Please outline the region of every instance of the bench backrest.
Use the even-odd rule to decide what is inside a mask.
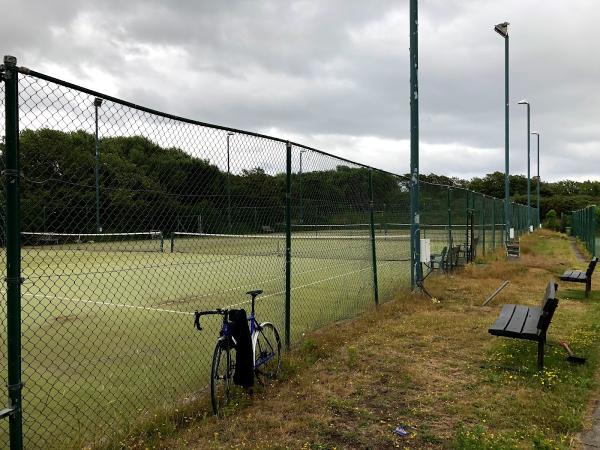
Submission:
[[[598,261],[598,257],[594,257],[590,262],[588,268],[586,272],[586,277],[591,277],[595,269],[595,267]]]
[[[554,313],[558,305],[558,300],[556,297],[556,293],[558,286],[552,279],[547,285],[542,302],[542,313],[538,321],[538,330],[542,333],[546,332],[551,322]]]

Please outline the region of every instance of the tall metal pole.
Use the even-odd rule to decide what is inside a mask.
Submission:
[[[505,225],[505,243],[509,240],[510,232],[510,197],[509,174],[509,48],[508,21],[494,26],[495,31],[503,37],[505,42],[505,203],[504,207]]]
[[[419,285],[422,279],[420,259],[420,219],[419,196],[419,114],[418,99],[419,95],[418,88],[418,0],[410,0],[410,94],[410,104],[411,114],[410,118],[411,132],[411,226],[411,284],[413,289]]]
[[[96,233],[102,233],[102,228],[100,220],[100,191],[99,172],[100,160],[98,130],[98,111],[102,104],[103,100],[100,98],[94,98],[95,118],[95,184],[96,216]]]
[[[20,175],[18,141],[19,137],[18,100],[18,71],[16,58],[12,56],[4,56],[3,73],[5,84],[5,167],[6,211],[6,273],[7,355],[8,374],[7,379],[9,403],[9,410],[2,412],[9,415],[9,437],[11,450],[19,450],[23,448],[22,433],[22,412],[21,407],[22,393],[21,370],[21,259],[20,224]]]
[[[541,182],[540,173],[540,132],[533,132],[530,134],[536,135],[537,139],[537,196],[537,222],[538,228],[541,224],[540,201],[540,186]]]
[[[227,206],[228,228],[228,233],[232,233],[231,212],[231,202],[230,179],[230,137],[235,133],[228,132],[226,136],[227,144],[227,178],[226,182],[227,198]]]
[[[527,106],[527,167],[527,208],[526,212],[527,232],[531,231],[531,181],[530,158],[530,140],[531,132],[530,128],[531,106],[529,102],[525,100],[523,100],[518,103]]]

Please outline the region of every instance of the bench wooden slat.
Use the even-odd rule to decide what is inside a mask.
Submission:
[[[528,308],[527,316],[522,330],[522,334],[528,338],[533,340],[537,339],[539,333],[538,328],[538,324],[540,316],[542,313],[542,307],[537,307],[533,306]]]
[[[527,306],[521,305],[516,305],[512,318],[505,330],[510,333],[521,334],[529,309]]]
[[[495,330],[504,331],[511,319],[516,305],[507,304],[502,306],[503,307],[501,312],[499,316],[492,325],[490,329],[490,333],[494,334],[491,330]]]

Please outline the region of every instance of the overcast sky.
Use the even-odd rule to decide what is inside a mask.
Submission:
[[[324,0],[290,1],[279,0],[175,1],[137,0],[67,1],[0,0],[3,19],[0,29],[0,52],[17,56],[21,65],[153,108],[207,122],[265,133],[292,140],[401,174],[409,171],[409,87],[408,0]],[[506,20],[511,23],[511,173],[526,173],[526,110],[515,102],[525,97],[532,103],[532,129],[541,131],[542,179],[600,179],[600,40],[597,31],[600,20],[600,3],[596,0],[420,0],[420,72],[421,172],[463,177],[480,176],[504,168],[504,47],[502,38],[493,31],[493,24]],[[532,139],[532,170],[536,170],[535,143]]]

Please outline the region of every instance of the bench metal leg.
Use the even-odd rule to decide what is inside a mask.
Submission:
[[[586,281],[585,297],[588,298],[589,294],[589,293],[591,290],[591,278],[588,278]]]
[[[538,340],[538,348],[537,363],[537,367],[539,371],[543,370],[544,364],[544,356],[545,338]]]

